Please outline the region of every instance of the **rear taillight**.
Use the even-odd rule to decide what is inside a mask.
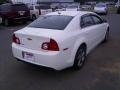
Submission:
[[[52,39],[50,39],[50,42],[45,42],[43,43],[41,48],[44,50],[57,51],[59,51],[59,49],[58,45],[56,41]]]
[[[14,33],[12,39],[14,43],[19,44],[20,44],[20,39],[19,38],[15,36],[15,35]]]
[[[8,16],[15,17],[16,16],[16,12],[12,11],[13,12],[10,12],[9,11]]]

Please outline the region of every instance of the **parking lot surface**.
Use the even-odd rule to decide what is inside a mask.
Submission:
[[[110,25],[110,38],[108,42],[107,43],[103,43],[101,44],[92,51],[88,56],[87,61],[82,69],[78,71],[75,71],[71,68],[60,71],[56,71],[46,68],[17,61],[17,60],[13,58],[12,53],[11,46],[12,38],[11,38],[14,31],[18,30],[26,26],[27,25],[15,25],[8,27],[0,26],[0,90],[120,90],[120,15],[113,14],[109,14],[109,15],[103,17],[107,19]]]

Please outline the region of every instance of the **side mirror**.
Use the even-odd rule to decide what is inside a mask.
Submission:
[[[102,22],[105,23],[108,21],[104,19],[103,20],[102,18]]]

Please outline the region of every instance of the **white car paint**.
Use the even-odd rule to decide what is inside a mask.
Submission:
[[[99,13],[105,13],[106,15],[107,11],[107,7],[108,6],[104,5],[100,7],[96,6],[100,4],[97,4],[94,8],[94,12]]]
[[[40,5],[33,5],[29,6],[30,8],[30,15],[32,20],[33,15],[36,19],[37,18],[41,15],[44,15],[49,13],[52,12],[52,9],[37,9],[36,6],[40,7],[38,6]]]
[[[67,11],[80,11],[81,10],[80,5],[69,5],[64,9]]]
[[[91,5],[82,5],[81,8],[84,9],[91,9]]]
[[[74,17],[70,22],[65,28],[64,30],[55,30],[39,28],[26,27],[22,29],[15,32],[14,33],[19,39],[21,43],[20,44],[12,43],[12,48],[13,56],[18,59],[20,60],[34,64],[52,68],[58,70],[60,70],[68,67],[73,66],[76,53],[81,44],[86,43],[87,47],[87,54],[97,45],[104,39],[107,29],[109,26],[109,24],[108,23],[104,23],[96,25],[90,26],[83,28],[80,27],[80,18],[84,15],[91,14],[98,15],[96,14],[91,12],[79,11],[61,11],[60,13],[56,12],[50,13],[46,15],[59,15],[72,16]],[[44,42],[48,42],[51,40],[49,39],[53,39],[57,42],[59,49],[59,51],[57,51],[43,50],[41,47],[43,43]],[[29,57],[23,58],[23,52],[27,52],[34,55],[34,57]],[[33,40],[28,40],[30,38]]]

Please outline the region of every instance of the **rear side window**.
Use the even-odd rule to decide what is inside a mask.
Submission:
[[[94,24],[92,17],[89,15],[87,16],[83,16],[81,19],[81,26],[82,28],[90,26]]]
[[[27,6],[23,4],[24,5],[20,4],[22,5],[16,5],[18,4],[14,5],[13,6],[13,10],[18,11],[24,10],[22,11],[28,10],[28,7]]]
[[[30,10],[33,10],[33,6],[30,6]]]
[[[35,21],[29,25],[29,27],[40,28],[51,29],[64,30],[65,28],[69,23],[72,19],[74,17],[70,16],[58,15],[45,15],[47,16],[42,16]]]
[[[41,9],[41,7],[39,6],[35,6],[35,9]]]
[[[95,24],[99,24],[102,23],[102,19],[97,16],[93,15],[92,16],[92,17],[94,21]]]

